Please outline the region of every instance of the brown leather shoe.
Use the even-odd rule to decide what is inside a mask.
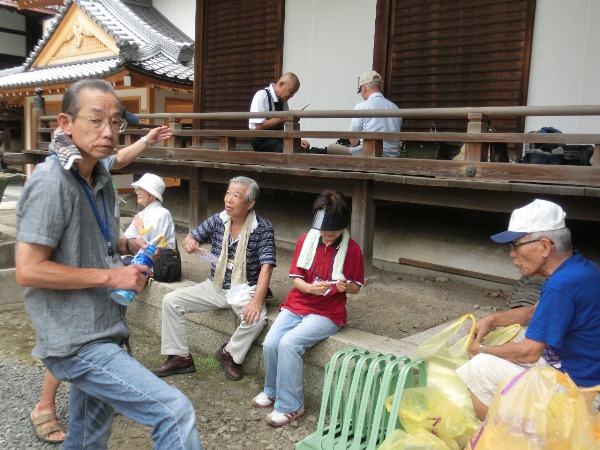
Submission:
[[[228,379],[233,381],[237,381],[243,378],[243,370],[241,364],[237,364],[229,353],[225,349],[226,344],[223,344],[220,349],[216,353],[216,357],[219,361],[223,369],[224,374]]]
[[[186,357],[175,355],[169,355],[165,362],[160,366],[151,370],[152,373],[159,377],[165,377],[171,375],[197,372],[193,358],[191,354]]]

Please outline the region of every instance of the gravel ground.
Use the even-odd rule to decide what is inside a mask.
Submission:
[[[184,392],[194,405],[201,439],[205,450],[225,449],[230,450],[252,448],[263,450],[292,450],[298,442],[315,430],[318,411],[308,406],[304,416],[286,427],[275,429],[262,420],[271,409],[256,409],[250,403],[251,398],[261,390],[261,381],[249,376],[238,382],[232,382],[225,379],[217,362],[212,356],[195,354],[197,373],[168,377],[163,380]],[[22,304],[0,305],[0,373],[2,401],[0,408],[2,420],[0,424],[0,450],[40,449],[59,449],[60,445],[42,443],[36,439],[28,415],[39,398],[44,369],[30,354],[34,339],[33,331]],[[108,445],[110,450],[144,450],[152,448],[150,428],[139,425],[122,416],[117,416],[113,423],[113,433]],[[136,357],[148,368],[156,365],[164,358],[159,354],[160,338],[132,327],[132,349]],[[57,415],[62,426],[68,426],[68,383],[62,383],[57,398]]]
[[[3,450],[44,449],[56,449],[61,447],[54,444],[45,444],[36,439],[31,425],[28,416],[33,406],[37,403],[44,372],[44,367],[28,366],[13,358],[4,357],[0,359],[0,379],[2,383],[1,393],[3,400],[0,404],[0,417],[2,417],[2,423],[0,427],[0,446]],[[66,420],[61,420],[61,425],[66,425],[68,398],[68,387],[62,385],[57,398],[58,416]]]

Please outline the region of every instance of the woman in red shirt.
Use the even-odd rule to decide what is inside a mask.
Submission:
[[[294,286],[280,307],[280,313],[270,329],[263,344],[263,352],[266,370],[264,390],[252,400],[253,405],[260,408],[274,407],[274,411],[265,418],[267,422],[276,427],[289,423],[304,414],[304,400],[302,383],[303,361],[304,351],[340,330],[346,323],[346,294],[357,294],[364,283],[364,268],[362,252],[357,243],[350,238],[347,229],[350,216],[346,200],[341,192],[326,191],[319,195],[313,203],[314,218],[311,230],[299,238],[297,243],[289,274]]]

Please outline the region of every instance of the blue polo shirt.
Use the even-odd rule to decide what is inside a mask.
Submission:
[[[561,364],[560,370],[567,373],[578,386],[589,387],[600,384],[600,268],[576,252],[557,268],[543,285],[538,306],[527,329],[526,337],[549,345],[560,358]]]

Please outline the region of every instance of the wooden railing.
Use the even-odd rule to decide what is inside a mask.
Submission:
[[[489,120],[510,117],[552,116],[600,116],[600,106],[408,109],[394,111],[292,111],[255,114],[251,113],[138,114],[140,120],[155,123],[167,120],[174,135],[165,145],[150,148],[134,163],[122,171],[134,173],[151,171],[160,175],[190,180],[189,221],[195,225],[206,216],[206,182],[224,182],[236,174],[245,173],[257,180],[261,186],[292,191],[318,192],[333,185],[352,196],[352,234],[364,251],[368,271],[371,265],[373,245],[375,200],[417,203],[493,211],[509,211],[530,195],[567,196],[571,204],[570,217],[599,221],[598,212],[600,197],[600,134],[566,133],[562,134],[488,133]],[[465,133],[442,132],[365,133],[359,132],[299,130],[298,119],[348,118],[357,117],[386,117],[390,116],[435,120],[447,118],[464,118],[466,127]],[[594,146],[593,166],[545,165],[488,162],[488,148],[491,143],[515,144],[520,149],[524,143],[590,144]],[[465,143],[465,159],[460,161],[393,158],[381,157],[383,139],[406,141]],[[300,150],[300,138],[335,140],[339,138],[363,139],[364,157],[302,154]],[[247,120],[252,117],[277,117],[286,119],[284,131],[266,131],[201,129],[202,121]],[[38,124],[31,148],[25,151],[25,162],[35,162],[47,153],[49,139],[56,123],[54,116],[45,116],[42,108],[34,108],[34,123]],[[251,137],[281,137],[284,143],[283,154],[250,152],[247,143]],[[127,145],[148,131],[129,127],[123,134],[121,147]],[[183,129],[181,120],[194,121],[193,129]]]

